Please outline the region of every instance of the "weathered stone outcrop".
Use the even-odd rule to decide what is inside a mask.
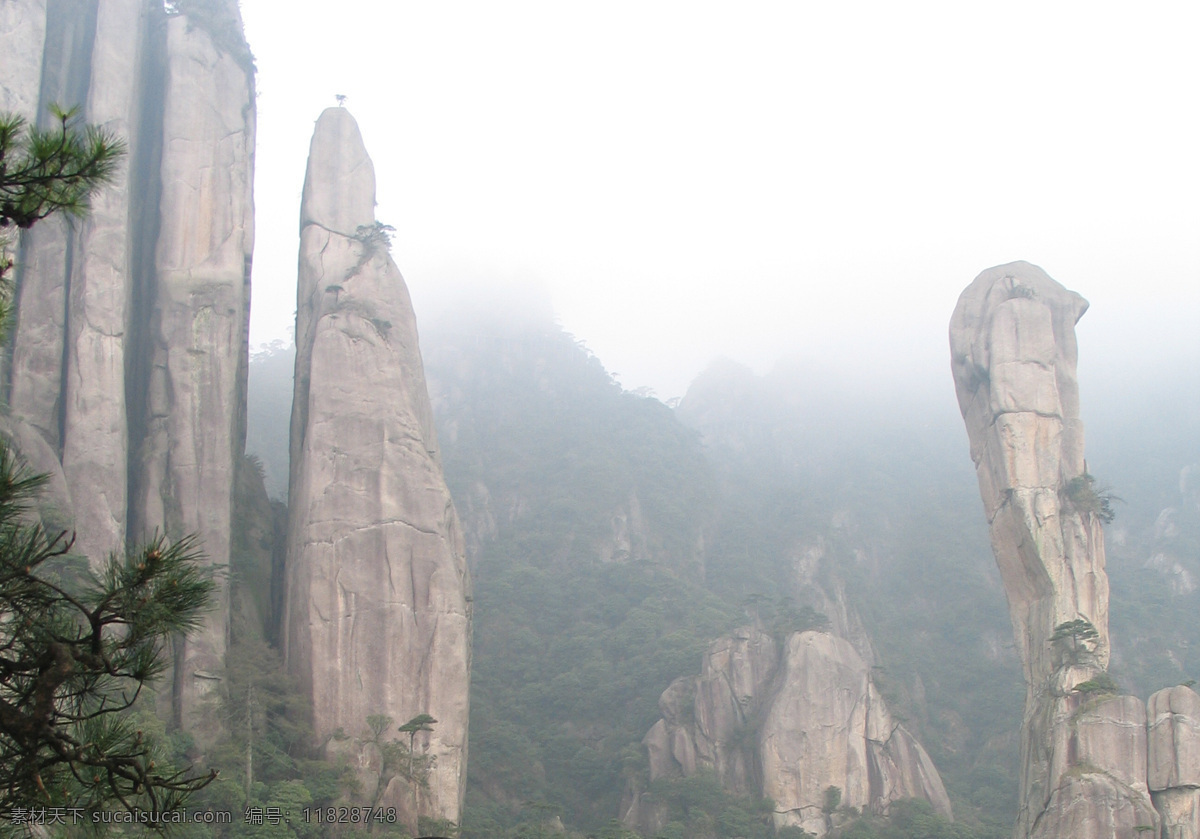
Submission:
[[[202,27],[181,15],[167,23],[160,175],[159,229],[154,262],[155,285],[147,347],[150,360],[140,501],[142,529],[158,526],[174,538],[193,531],[203,535],[205,553],[215,566],[228,566],[235,472],[244,448],[251,254],[253,246],[253,164],[255,133],[255,93],[253,73],[239,50],[225,42],[227,31],[241,32],[240,16],[235,2],[226,8],[229,17]],[[197,733],[213,723],[202,719],[204,699],[222,668],[228,636],[229,602],[228,576],[223,576],[217,589],[215,607],[199,630],[176,644],[176,709],[182,724]]]
[[[1109,656],[1107,583],[1100,502],[1086,473],[1076,374],[1077,347],[1073,327],[1088,307],[1083,298],[1059,285],[1036,266],[1019,262],[986,270],[962,293],[950,324],[952,370],[991,533],[992,548],[1006,589],[1017,648],[1024,666],[1027,694],[1022,734],[1022,769],[1017,837],[1125,835],[1139,825],[1158,827],[1146,788],[1145,732],[1139,723],[1141,701],[1127,696],[1092,706],[1076,688],[1105,674]]]
[[[120,166],[111,183],[94,197],[90,214],[77,221],[67,284],[64,378],[62,384],[62,465],[68,482],[74,489],[78,549],[95,563],[124,548],[128,513],[127,497],[129,442],[126,400],[112,396],[124,393],[129,319],[132,203],[129,165]],[[130,159],[138,156],[136,127],[140,113],[142,57],[149,10],[144,0],[105,0],[98,4],[91,52],[90,81],[83,117],[128,141]]]
[[[791,554],[791,570],[790,589],[799,606],[809,608],[828,619],[831,633],[849,641],[868,667],[874,666],[876,662],[874,647],[860,617],[849,601],[843,580],[835,572],[831,573],[825,564],[828,548],[826,540],[821,536],[813,541],[795,545]]]
[[[4,56],[4,76],[0,80],[0,112],[19,115],[28,121],[36,120],[46,22],[46,0],[10,0],[0,4],[0,55]],[[0,231],[0,266],[7,266],[15,257],[18,238],[9,231]]]
[[[1200,696],[1188,687],[1177,686],[1154,693],[1147,703],[1147,720],[1149,731],[1148,766],[1148,784],[1153,801],[1162,819],[1162,839],[1200,839]]]
[[[409,295],[374,217],[375,175],[355,122],[347,110],[334,108],[320,115],[312,141],[302,205],[295,389],[292,421],[285,658],[311,698],[315,736],[327,753],[348,753],[359,767],[365,796],[401,809],[411,826],[419,815],[458,821],[464,788],[470,656],[469,592],[462,535],[443,477]],[[417,735],[415,748],[434,760],[426,787],[381,774],[368,731],[368,716],[391,717],[383,739],[395,738],[395,726],[426,713],[438,720],[431,733]]]
[[[1149,802],[1130,795],[1128,787],[1100,772],[1091,771],[1085,767],[1061,778],[1029,835],[1038,839],[1052,839],[1100,837],[1122,837],[1155,836],[1158,828],[1158,815]]]
[[[763,776],[763,793],[776,801],[776,826],[794,824],[822,836],[829,825],[822,809],[825,790],[832,785],[841,789],[843,804],[883,814],[894,800],[917,797],[928,800],[941,815],[950,816],[950,802],[937,772],[927,754],[906,729],[894,721],[869,676],[867,666],[849,642],[831,634],[810,631],[791,635],[785,648],[777,693],[765,714],[758,740]]]
[[[876,813],[886,813],[894,800],[922,797],[948,818],[951,805],[936,769],[920,744],[891,715],[869,676],[869,668],[850,642],[827,632],[810,631],[792,633],[781,647],[770,635],[750,626],[714,642],[705,655],[700,676],[676,680],[659,699],[663,717],[643,739],[649,755],[651,780],[712,770],[730,793],[768,796],[776,802],[775,826],[794,825],[822,837],[832,827],[831,815],[824,810],[826,788],[838,787],[843,804]],[[652,832],[663,818],[648,797],[633,789],[625,800],[624,822]]]
[[[5,381],[11,412],[38,430],[61,458],[67,304],[74,226],[60,214],[46,219],[21,235],[14,275],[16,283],[16,310],[12,327],[11,362]],[[6,34],[5,46],[33,64],[29,66],[6,63],[3,84],[8,91],[5,97],[31,125],[52,129],[55,120],[49,106],[83,109],[88,97],[92,45],[96,34],[97,0],[46,0],[40,3],[20,1],[6,5],[8,22],[15,27]]]
[[[6,58],[3,103],[48,126],[51,103],[72,109],[127,141],[128,152],[111,184],[94,195],[91,214],[81,220],[46,219],[23,236],[16,269],[17,309],[6,385],[16,436],[26,439],[22,451],[52,452],[67,487],[77,530],[76,548],[94,563],[159,529],[174,539],[195,532],[211,565],[228,566],[234,470],[243,453],[252,216],[251,194],[255,115],[254,78],[235,0],[188,6],[199,12],[168,14],[158,0],[13,0],[0,5],[0,41]],[[199,720],[202,694],[220,677],[228,629],[227,575],[221,575],[216,607],[196,640],[179,643],[169,698],[175,721],[188,726],[202,746],[217,730]]]

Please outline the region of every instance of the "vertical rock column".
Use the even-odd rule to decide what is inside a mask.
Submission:
[[[62,466],[73,494],[76,522],[76,548],[97,567],[111,553],[124,551],[127,518],[128,434],[125,395],[125,361],[131,288],[129,267],[131,256],[129,229],[131,220],[130,161],[137,159],[139,148],[134,128],[138,123],[143,48],[150,10],[147,0],[99,0],[92,50],[89,90],[84,113],[85,119],[127,140],[130,152],[110,183],[93,197],[91,212],[77,223],[68,283],[62,413]]]
[[[46,128],[55,127],[50,104],[77,109],[85,121],[101,125],[125,139],[130,147],[112,182],[93,196],[91,213],[82,219],[48,218],[23,235],[16,273],[18,288],[11,361],[4,377],[11,414],[3,424],[28,459],[54,476],[55,497],[75,514],[78,550],[95,564],[124,547],[127,529],[135,541],[158,529],[173,538],[196,532],[211,565],[221,570],[229,564],[234,472],[243,452],[253,206],[251,193],[255,121],[253,66],[235,0],[190,4],[193,14],[167,14],[161,0],[0,0],[0,52],[5,58],[0,103]],[[220,588],[207,623],[198,634],[177,644],[172,696],[174,717],[205,744],[217,733],[215,721],[200,719],[201,697],[220,675],[226,646],[229,579],[219,572]]]
[[[171,539],[197,532],[208,561],[218,572],[214,607],[198,632],[176,642],[173,701],[176,720],[204,743],[215,736],[219,724],[202,713],[204,696],[218,681],[228,640],[230,535],[235,470],[244,448],[245,381],[248,347],[249,275],[253,241],[253,163],[255,132],[255,94],[252,61],[242,36],[236,3],[228,2],[220,15],[198,22],[179,14],[167,21],[162,129],[160,227],[155,256],[151,324],[146,351],[150,356],[135,524],[139,532],[161,527]]]
[[[63,401],[67,302],[75,240],[73,223],[58,212],[22,234],[17,263],[16,316],[12,329],[11,365],[8,374],[8,403],[14,418],[33,427],[61,460],[63,441]],[[99,0],[46,0],[42,4],[16,0],[2,4],[7,21],[15,27],[4,46],[20,41],[23,45],[5,53],[5,86],[14,92],[9,100],[16,106],[30,108],[22,114],[33,124],[45,129],[55,127],[50,105],[83,109],[87,103]],[[37,62],[31,67],[12,63],[10,76],[8,55],[21,55]]]
[[[321,114],[312,140],[301,213],[295,389],[292,420],[285,630],[287,662],[311,697],[315,737],[327,755],[346,754],[356,762],[366,797],[401,810],[411,827],[419,815],[458,822],[464,790],[470,657],[470,620],[463,539],[443,476],[409,295],[374,219],[375,175],[355,121],[346,110],[334,108]],[[433,761],[426,778],[413,783],[384,773],[368,732],[368,716],[391,717],[381,739],[410,743],[395,728],[420,714],[430,714],[438,723],[415,738],[415,751]]]
[[[1162,818],[1162,839],[1200,839],[1200,698],[1195,691],[1181,685],[1159,691],[1150,697],[1147,707],[1147,717],[1149,732],[1149,760],[1148,781],[1154,803]]]
[[[1017,647],[1023,663],[1027,694],[1023,725],[1020,806],[1016,837],[1037,837],[1133,835],[1134,830],[1158,825],[1146,785],[1146,741],[1140,700],[1122,696],[1098,703],[1076,688],[1104,673],[1108,663],[1108,586],[1101,524],[1085,469],[1076,372],[1077,347],[1073,328],[1088,306],[1084,299],[1059,285],[1035,265],[1019,262],[986,270],[962,293],[949,327],[953,374],[991,534],[991,543],[1006,591]],[[1073,635],[1059,629],[1069,624],[1076,628]]]
[[[18,115],[31,122],[35,121],[40,89],[42,57],[46,32],[46,0],[12,0],[0,4],[0,55],[5,56],[5,72],[0,81],[0,112]],[[16,256],[18,241],[16,230],[0,230],[0,266],[9,266]],[[9,282],[16,280],[11,269],[7,275]]]

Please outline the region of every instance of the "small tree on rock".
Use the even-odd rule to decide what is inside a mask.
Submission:
[[[1091,622],[1085,619],[1077,619],[1058,624],[1049,640],[1051,644],[1062,645],[1065,649],[1067,658],[1070,663],[1079,664],[1084,655],[1094,651],[1094,645],[1100,637],[1099,632]]]
[[[414,767],[415,736],[421,732],[433,732],[433,727],[438,721],[426,712],[418,715],[399,727],[398,732],[409,734],[409,779],[413,779]]]

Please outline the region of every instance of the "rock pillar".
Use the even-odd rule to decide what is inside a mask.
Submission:
[[[388,230],[376,223],[374,170],[353,117],[345,109],[333,108],[322,113],[313,136],[302,203],[297,316],[297,352],[292,422],[285,630],[287,663],[311,698],[315,736],[327,755],[347,754],[358,768],[364,795],[374,802],[399,808],[412,828],[418,816],[458,821],[464,792],[470,653],[470,616],[463,539],[443,476],[410,299],[403,279],[389,255]],[[395,771],[381,765],[378,744],[397,739],[414,753]],[[411,740],[396,728],[423,713],[438,721]]]
[[[1131,697],[1101,699],[1111,693],[1104,679],[1109,657],[1108,594],[1102,525],[1104,507],[1086,471],[1076,372],[1077,350],[1074,327],[1089,305],[1082,297],[1063,288],[1035,265],[1018,262],[986,270],[962,293],[950,324],[952,370],[991,534],[992,546],[1007,594],[1015,639],[1024,667],[1027,692],[1022,735],[1022,770],[1017,837],[1094,837],[1133,834],[1134,829],[1158,826],[1148,797],[1145,774],[1145,732],[1137,733],[1141,702]]]
[[[0,103],[46,128],[54,126],[49,106],[55,103],[125,139],[129,148],[111,183],[94,193],[91,213],[73,220],[56,213],[23,235],[16,268],[17,294],[11,361],[4,376],[15,439],[40,468],[63,477],[76,525],[76,549],[96,565],[158,529],[174,539],[194,532],[219,581],[217,599],[201,632],[177,645],[171,696],[173,716],[204,744],[217,734],[216,722],[200,720],[201,696],[220,678],[226,643],[228,567],[234,472],[243,452],[253,206],[251,193],[255,122],[254,70],[235,0],[180,5],[190,11],[169,14],[160,0],[5,0],[0,3],[0,49],[6,60]]]
[[[1154,693],[1147,703],[1147,720],[1149,733],[1148,778],[1150,793],[1162,819],[1162,839],[1200,839],[1200,696],[1188,687],[1177,686]]]
[[[249,52],[244,43],[236,3],[222,5],[223,15],[199,22],[177,15],[167,21],[160,174],[161,184],[152,305],[147,350],[149,358],[141,498],[143,527],[162,527],[171,538],[198,532],[209,563],[218,570],[214,608],[199,631],[176,643],[175,712],[180,723],[202,740],[219,725],[202,714],[203,698],[218,680],[228,640],[229,596],[228,566],[235,471],[243,452],[253,218],[252,186],[255,131],[255,86]]]

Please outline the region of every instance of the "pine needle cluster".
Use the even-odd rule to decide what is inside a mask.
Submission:
[[[197,628],[214,586],[202,567],[193,539],[170,543],[161,535],[123,557],[112,556],[99,572],[70,572],[69,558],[73,540],[65,531],[52,535],[32,519],[31,508],[46,478],[30,474],[7,447],[0,446],[0,818],[10,817],[14,808],[61,807],[85,810],[114,806],[153,814],[181,808],[187,795],[212,781],[213,773],[197,774],[172,768],[130,714],[147,684],[167,667],[164,645],[173,635]]]
[[[77,126],[76,111],[52,107],[55,122],[51,129],[42,129],[27,125],[23,117],[12,114],[0,114],[0,228],[12,225],[25,230],[52,213],[59,210],[78,217],[89,209],[89,197],[98,187],[109,181],[126,149],[125,142],[102,128],[93,125]]]

